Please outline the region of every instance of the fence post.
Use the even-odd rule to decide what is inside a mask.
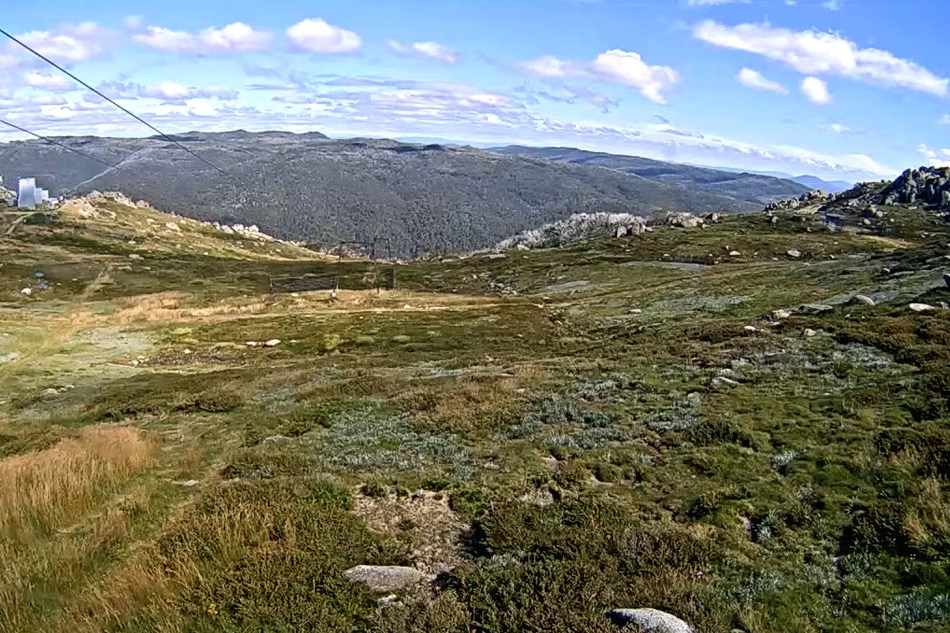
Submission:
[[[342,266],[342,262],[344,242],[341,242],[338,247],[338,259],[335,276],[334,284],[334,288],[331,297],[336,298],[338,293],[339,288],[340,274]]]
[[[393,257],[391,241],[390,237],[386,237],[387,249],[387,255],[390,261],[391,267],[391,290],[396,290],[396,262]]]
[[[374,237],[372,243],[371,251],[371,255],[373,262],[373,266],[374,280],[377,297],[380,293],[380,283],[378,275],[378,264],[376,248],[378,238]]]

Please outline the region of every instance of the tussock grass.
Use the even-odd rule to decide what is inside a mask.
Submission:
[[[398,564],[407,562],[400,547],[381,541],[351,512],[352,502],[347,489],[326,481],[282,479],[246,481],[211,488],[180,513],[161,537],[88,589],[61,618],[57,631],[226,630],[309,630],[349,632],[375,605],[375,598],[362,587],[349,584],[341,573],[355,564]]]
[[[6,537],[20,540],[27,535],[46,534],[91,508],[96,495],[115,487],[152,463],[155,447],[139,430],[125,427],[97,426],[82,429],[75,438],[66,439],[49,449],[13,456],[0,461],[0,530]]]
[[[128,534],[131,508],[112,507],[86,520],[87,515],[97,508],[97,502],[120,489],[130,478],[154,464],[156,445],[138,430],[124,427],[86,427],[73,438],[65,439],[48,449],[16,455],[0,460],[0,615],[0,632],[31,630],[38,606],[35,593],[39,586],[57,592],[80,580],[97,557],[116,548]]]

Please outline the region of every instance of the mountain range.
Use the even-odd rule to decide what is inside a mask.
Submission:
[[[806,174],[795,176],[787,173],[774,171],[747,171],[749,173],[790,180],[803,185],[812,189],[820,189],[830,193],[836,193],[846,191],[852,188],[856,183],[848,181],[838,180],[827,180],[811,175]],[[743,172],[742,170],[724,167],[711,167],[699,165],[697,166],[735,173]]]
[[[493,151],[435,143],[415,144],[372,138],[331,139],[321,133],[251,132],[239,131],[219,133],[190,132],[171,137],[204,161],[162,138],[61,137],[55,140],[87,156],[36,140],[0,144],[0,172],[9,184],[30,175],[53,194],[120,191],[174,212],[201,220],[253,224],[278,237],[326,244],[387,238],[395,252],[404,256],[482,248],[521,231],[583,212],[624,212],[647,216],[663,210],[742,212],[760,209],[765,202],[801,194],[808,188],[791,181],[750,174],[736,174],[657,161],[567,149],[507,147]],[[90,159],[88,155],[118,167],[113,169]]]

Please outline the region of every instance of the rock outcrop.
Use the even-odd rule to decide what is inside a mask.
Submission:
[[[921,203],[935,205],[938,209],[950,211],[950,167],[921,167],[917,169],[907,169],[892,183],[884,190],[882,201],[885,205]]]
[[[429,579],[427,575],[413,567],[395,566],[383,566],[359,565],[345,571],[343,575],[349,582],[365,584],[371,590],[378,593],[387,593],[395,591],[420,583]]]
[[[814,190],[802,194],[799,198],[794,198],[770,202],[765,208],[765,211],[779,211],[796,209],[804,206],[808,206],[816,204],[822,204],[837,199],[838,195],[834,193],[829,194],[821,190]]]
[[[695,629],[679,618],[668,613],[653,608],[641,608],[637,609],[615,609],[604,613],[613,623],[623,627],[627,630],[637,631],[641,633],[696,633]]]
[[[683,212],[681,213],[673,213],[666,217],[666,224],[676,227],[685,228],[695,228],[703,225],[704,221],[701,217],[688,213]]]

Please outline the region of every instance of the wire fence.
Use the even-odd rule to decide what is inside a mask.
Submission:
[[[330,266],[322,264],[312,272],[295,276],[269,277],[269,289],[271,293],[287,293],[329,291],[333,296],[340,290],[395,290],[397,282],[397,263],[393,256],[389,239],[366,242],[340,242],[335,250],[336,262]],[[368,247],[369,252],[366,258],[353,257],[351,253],[365,253]],[[380,257],[385,250],[386,258]]]

